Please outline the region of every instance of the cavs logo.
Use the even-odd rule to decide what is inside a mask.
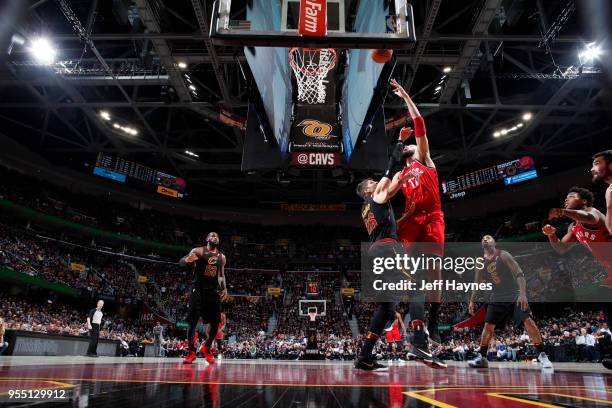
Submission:
[[[496,262],[492,262],[487,268],[487,270],[493,283],[497,285],[501,283],[501,280],[498,273],[497,274],[496,266]]]
[[[332,130],[332,126],[330,124],[321,122],[317,120],[311,119],[305,119],[297,126],[302,127],[302,131],[306,136],[315,138],[320,139],[326,140],[330,138],[330,134]]]
[[[208,258],[208,264],[205,269],[204,274],[204,276],[211,277],[213,277],[217,275],[217,269],[218,271],[217,264],[217,258],[215,257],[212,257]]]

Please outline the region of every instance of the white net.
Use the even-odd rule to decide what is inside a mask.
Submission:
[[[327,74],[336,64],[337,55],[335,49],[291,48],[289,55],[289,61],[295,75],[298,87],[298,101],[310,104],[318,104],[325,103],[326,94]]]

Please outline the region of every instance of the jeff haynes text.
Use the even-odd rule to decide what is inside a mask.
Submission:
[[[474,290],[479,291],[489,291],[493,290],[493,285],[489,282],[483,282],[479,283],[471,282],[458,282],[454,280],[435,280],[430,282],[426,280],[416,281],[406,280],[402,280],[398,282],[385,282],[382,280],[373,280],[373,287],[375,291],[384,291],[388,290],[393,291],[409,291],[422,290],[427,291],[436,290],[440,290],[469,292]]]

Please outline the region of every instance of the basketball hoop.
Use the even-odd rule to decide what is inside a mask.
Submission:
[[[316,318],[317,312],[317,308],[315,307],[309,307],[308,310],[308,315],[310,318],[310,322],[314,322]]]
[[[317,313],[315,312],[317,311],[311,312],[309,310],[308,314],[310,318],[310,322],[314,322],[316,318]]]
[[[296,78],[298,89],[298,101],[310,104],[317,104],[325,103],[326,93],[327,75],[329,71],[335,67],[337,58],[336,50],[329,48],[318,49],[293,47],[289,53],[289,61]]]

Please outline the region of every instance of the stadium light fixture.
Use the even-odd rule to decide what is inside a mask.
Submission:
[[[113,126],[115,128],[121,128],[121,125],[118,123],[114,123]]]
[[[496,139],[497,138],[501,135],[501,132],[499,131],[497,131],[493,133],[493,135]]]
[[[578,56],[582,65],[587,62],[592,61],[601,55],[601,48],[592,42],[586,45],[584,50],[579,53]]]
[[[185,154],[190,155],[188,156],[197,157],[195,158],[199,157],[199,155],[191,151],[187,150],[185,150]]]
[[[29,47],[29,50],[33,57],[40,63],[44,65],[50,65],[54,63],[57,51],[54,47],[49,41],[49,40],[43,37],[41,37],[32,41]]]
[[[521,122],[522,123],[519,123],[515,126],[519,128],[520,128],[524,126],[525,125]]]
[[[177,64],[180,69],[186,69],[187,67],[187,63],[183,61],[179,61],[181,62],[177,62],[179,63]]]
[[[517,126],[513,126],[510,130],[511,131],[516,131],[517,130]]]
[[[508,131],[507,129],[501,129],[500,133],[502,134],[500,135],[505,135],[509,132]]]
[[[99,114],[103,119],[107,121],[111,120],[111,117],[109,112],[107,111],[100,111]]]
[[[437,86],[435,89],[435,91],[439,91],[443,88],[441,86]]]
[[[532,119],[532,114],[529,112],[525,113],[522,116],[523,121],[528,121]]]
[[[443,68],[443,72],[446,73],[446,74],[451,72],[452,68],[449,66],[447,66]]]
[[[188,88],[193,91],[196,91],[196,87],[193,85],[189,85]]]

